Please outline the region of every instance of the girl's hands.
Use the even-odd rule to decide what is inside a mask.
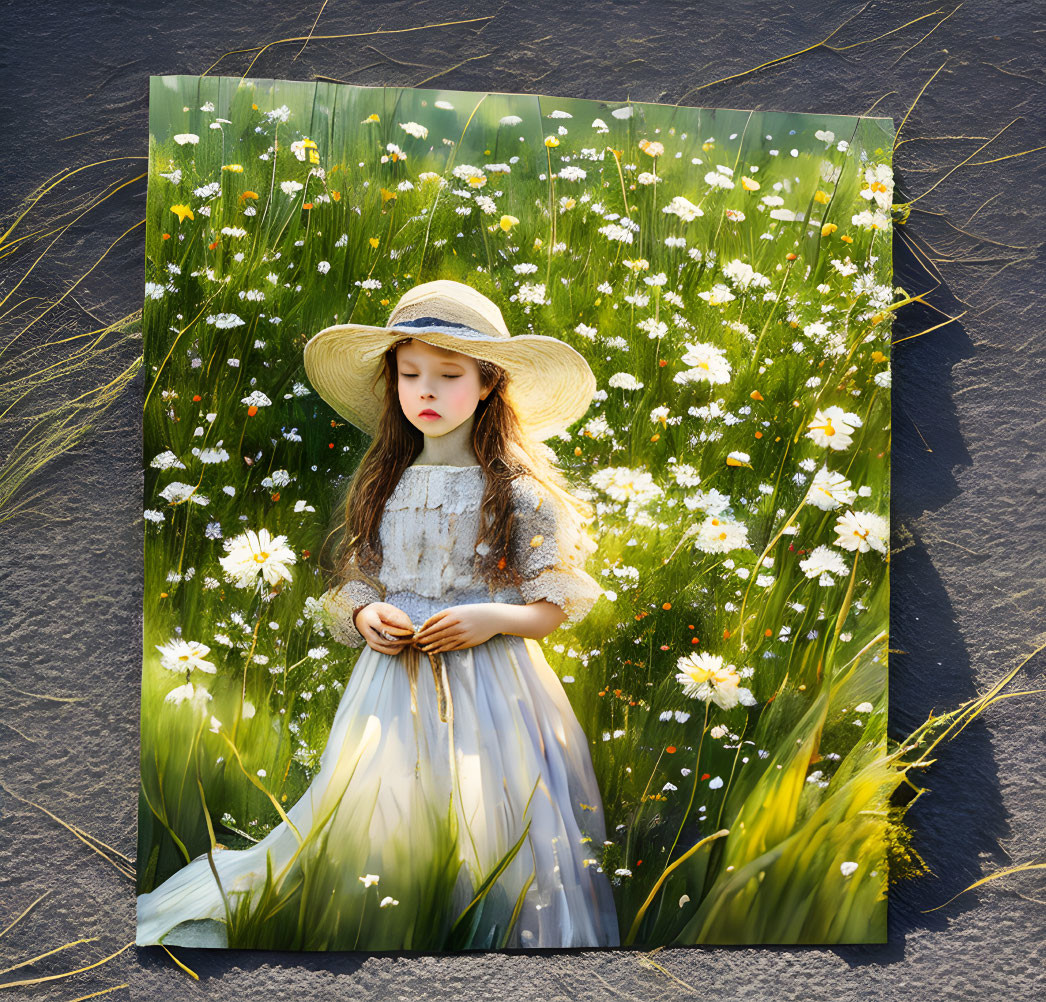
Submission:
[[[407,614],[392,604],[381,602],[376,602],[367,605],[355,615],[355,626],[372,649],[388,655],[396,655],[410,642],[414,633],[414,628]]]
[[[493,603],[476,603],[449,607],[434,614],[415,632],[414,638],[424,652],[440,652],[470,648],[486,641],[502,631],[497,605]]]

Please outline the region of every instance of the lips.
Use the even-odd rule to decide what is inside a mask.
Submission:
[[[427,410],[422,411],[419,416],[424,417],[432,417],[437,418],[441,416],[438,413],[430,409],[425,409]]]

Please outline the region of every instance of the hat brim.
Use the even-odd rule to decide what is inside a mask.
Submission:
[[[540,441],[562,432],[587,412],[596,390],[596,379],[585,357],[558,338],[526,333],[508,338],[461,337],[437,331],[349,324],[328,327],[313,335],[304,347],[303,357],[306,374],[316,392],[340,415],[372,436],[376,434],[385,391],[380,378],[375,382],[383,354],[395,342],[407,336],[437,347],[460,352],[496,363],[506,369],[511,377],[507,395],[528,435]]]

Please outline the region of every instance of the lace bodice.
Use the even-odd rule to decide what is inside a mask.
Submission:
[[[359,575],[320,597],[325,622],[335,640],[359,648],[365,641],[352,622],[352,610],[369,602],[386,601],[404,610],[416,627],[434,613],[451,605],[485,602],[524,604],[544,599],[561,606],[569,623],[583,619],[603,591],[598,582],[582,569],[581,545],[567,546],[560,537],[554,507],[542,486],[532,478],[522,477],[513,482],[515,520],[511,537],[511,553],[522,584],[494,590],[473,570],[476,545],[485,477],[480,466],[419,465],[407,467],[386,504],[380,530],[383,558],[377,577],[386,594]]]

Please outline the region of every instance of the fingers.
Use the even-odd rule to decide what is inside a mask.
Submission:
[[[444,611],[434,616],[431,620],[415,633],[414,637],[416,641],[423,643],[439,638],[445,635],[447,631],[460,625],[460,621],[456,616],[452,616]]]
[[[368,645],[373,649],[383,654],[390,656],[394,656],[399,653],[400,649],[398,646],[390,644],[382,640],[367,639]]]
[[[412,630],[413,627],[409,617],[405,612],[393,606],[389,606],[379,614],[383,623],[405,630]]]
[[[425,639],[431,634],[433,630],[445,625],[443,619],[445,612],[439,612],[430,617],[415,631],[415,639]]]
[[[364,638],[370,646],[381,653],[393,656],[399,653],[409,642],[409,638],[404,639],[394,638],[385,635],[381,629],[377,629],[367,626],[363,632]]]
[[[457,630],[447,634],[440,638],[434,639],[421,646],[421,650],[426,653],[440,652],[457,649],[463,644],[466,638],[464,631]]]
[[[390,624],[383,620],[382,623],[382,631],[397,639],[409,639],[413,637],[414,633],[413,629],[401,627]]]
[[[423,650],[434,644],[442,644],[451,639],[460,636],[464,629],[458,624],[452,624],[438,631],[429,634],[415,640]]]

